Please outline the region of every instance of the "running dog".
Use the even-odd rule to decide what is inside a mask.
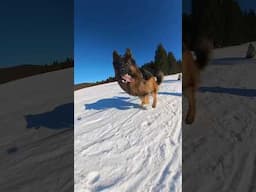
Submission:
[[[189,50],[183,42],[183,46],[182,65],[182,83],[183,91],[185,95],[188,99],[188,110],[186,116],[185,123],[188,124],[192,124],[194,121],[196,113],[196,92],[199,86],[200,80],[200,74],[201,70],[203,70],[208,63],[210,57],[211,47],[210,41],[206,40],[201,40],[199,44],[196,47],[194,51]]]
[[[161,83],[163,80],[163,73],[160,71],[156,71],[155,75],[153,73],[146,70],[139,69],[135,63],[135,61],[132,56],[131,50],[130,49],[126,49],[125,55],[123,57],[119,55],[117,51],[113,51],[113,65],[116,79],[121,88],[127,93],[133,96],[137,96],[140,98],[142,106],[148,104],[149,104],[149,97],[151,94],[153,98],[153,102],[152,107],[155,108],[157,104],[157,96],[158,88]]]

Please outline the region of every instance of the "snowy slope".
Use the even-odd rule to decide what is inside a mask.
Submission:
[[[256,62],[256,58],[252,59],[244,59],[248,44],[242,44],[244,45],[223,48],[214,50],[213,55],[213,59],[202,74],[202,82],[201,87],[197,95],[197,114],[195,122],[192,126],[187,125],[183,125],[183,170],[182,174],[183,178],[183,187],[184,191],[199,192],[203,192],[207,191],[212,192],[243,192],[241,191],[251,192],[256,191],[256,152],[255,148],[256,144],[256,88],[255,80]],[[184,109],[188,103],[185,102]]]
[[[82,192],[107,191],[116,192],[134,192],[165,191],[177,192],[181,191],[181,161],[182,157],[181,144],[182,140],[181,129],[181,81],[177,81],[177,75],[166,76],[164,82],[160,86],[157,108],[153,109],[150,105],[145,110],[139,106],[140,102],[137,97],[130,96],[121,90],[119,86],[116,82],[83,89],[75,92],[75,192]]]
[[[0,113],[0,131],[1,135],[0,144],[0,191],[21,192],[35,191],[40,192],[73,191],[73,128],[73,120],[72,116],[73,112],[73,84],[72,79],[73,73],[73,69],[62,70],[33,76],[0,85],[0,104],[1,108]]]

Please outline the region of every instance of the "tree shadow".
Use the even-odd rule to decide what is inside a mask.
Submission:
[[[169,83],[173,83],[181,81],[182,80],[165,80],[162,82]]]
[[[92,110],[90,109],[99,110],[103,110],[113,108],[115,108],[119,110],[126,110],[132,108],[141,108],[139,104],[132,103],[128,101],[131,98],[127,97],[112,97],[114,98],[102,99],[97,101],[97,102],[89,104],[84,104],[85,110]]]
[[[25,117],[27,124],[27,128],[33,128],[37,129],[41,127],[45,127],[51,129],[58,129],[73,128],[74,126],[74,104],[72,103],[69,103],[58,106],[51,111],[39,114],[26,115]]]
[[[239,96],[252,97],[256,97],[256,89],[251,89],[235,88],[231,88],[215,87],[200,87],[199,90],[200,92],[204,92],[221,93],[235,95]]]
[[[12,154],[17,152],[18,150],[18,148],[14,146],[15,147],[12,147],[8,148],[6,152],[9,154]]]
[[[127,96],[127,93],[123,91],[118,93],[122,94],[126,94]]]
[[[182,93],[178,93],[172,92],[174,93],[170,92],[158,92],[158,94],[163,95],[177,96],[182,96]]]
[[[210,64],[215,65],[238,65],[252,63],[256,63],[256,59],[250,58],[252,59],[250,59],[243,57],[230,57],[226,58],[222,58],[216,59],[211,60]]]

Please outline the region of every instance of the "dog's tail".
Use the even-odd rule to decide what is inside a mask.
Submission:
[[[210,40],[206,39],[201,39],[195,48],[194,52],[195,52],[197,64],[199,69],[201,70],[205,68],[205,67],[208,63],[209,62],[212,49],[212,44]]]
[[[162,82],[164,77],[164,73],[163,72],[159,70],[160,71],[157,71],[155,75],[157,84],[160,85]]]

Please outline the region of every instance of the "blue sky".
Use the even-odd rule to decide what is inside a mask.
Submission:
[[[163,44],[167,51],[172,51],[177,59],[181,59],[181,21],[182,5],[180,0],[163,0],[159,1],[151,0],[131,0],[127,1],[111,0],[106,1],[98,0],[89,1],[79,0],[75,0],[75,40],[74,51],[75,57],[75,83],[88,82],[94,82],[99,80],[103,80],[110,76],[114,76],[114,71],[112,65],[112,53],[115,48],[122,55],[127,47],[131,48],[135,59],[139,66],[154,59],[155,50],[159,42]]]
[[[8,1],[1,1],[0,12],[1,33],[0,38],[1,43],[0,48],[1,58],[0,67],[10,66],[24,64],[49,64],[56,60],[64,60],[68,57],[73,56],[73,39],[74,33],[73,20],[74,16],[73,6],[73,2],[69,0],[10,0]]]

